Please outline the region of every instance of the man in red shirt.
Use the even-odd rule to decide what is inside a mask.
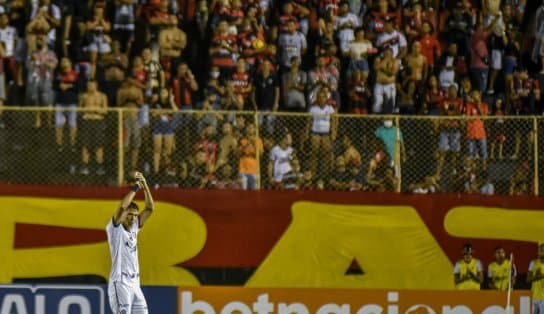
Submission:
[[[487,148],[485,124],[481,117],[485,116],[489,114],[489,105],[481,100],[481,92],[477,90],[473,90],[471,93],[471,101],[467,102],[465,109],[465,114],[468,118],[467,125],[467,131],[468,153],[471,158],[481,158],[481,170],[486,171]],[[475,150],[478,146],[479,153]]]

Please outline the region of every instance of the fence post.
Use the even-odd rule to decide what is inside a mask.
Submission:
[[[539,168],[538,166],[539,162],[538,145],[538,119],[535,115],[535,117],[533,117],[534,129],[534,134],[533,138],[534,144],[534,157],[533,155],[534,161],[534,195],[537,196],[539,195]]]
[[[124,181],[124,160],[123,137],[123,112],[121,108],[117,108],[117,127],[118,135],[117,139],[118,159],[118,168],[117,185],[119,186],[123,185]]]
[[[258,143],[260,138],[259,125],[259,112],[255,111],[254,115],[254,119],[253,123],[255,123],[256,136],[254,145],[255,145],[256,158],[257,162],[256,184],[257,189],[261,189],[262,185],[261,184],[261,161],[259,147]]]
[[[401,144],[400,123],[400,119],[398,115],[395,118],[395,125],[396,129],[395,136],[395,153],[394,158],[395,170],[394,168],[395,173],[398,178],[398,184],[397,182],[396,192],[400,193],[401,191],[402,184],[401,165],[402,158],[401,157],[401,149],[402,145]]]

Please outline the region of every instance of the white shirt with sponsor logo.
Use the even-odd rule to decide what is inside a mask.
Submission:
[[[284,175],[288,173],[292,170],[291,163],[293,156],[293,149],[290,145],[286,149],[282,149],[279,145],[274,146],[270,152],[270,160],[273,161],[273,178],[277,181],[281,181]]]
[[[319,105],[314,105],[310,108],[309,113],[313,115],[313,120],[311,130],[313,133],[326,134],[330,133],[331,121],[331,115],[335,113],[334,107],[330,105],[325,105],[322,109]]]
[[[376,46],[381,48],[390,47],[392,50],[393,57],[395,58],[398,56],[401,47],[407,47],[407,42],[405,36],[401,33],[396,30],[390,33],[383,32],[379,35],[376,41]]]
[[[1,29],[0,30],[0,41],[4,43],[5,49],[5,53],[6,57],[12,57],[14,52],[15,41],[17,37],[17,31],[14,27],[10,26],[6,26],[5,28]]]
[[[139,221],[137,218],[128,232],[121,223],[115,227],[112,217],[106,228],[108,240],[112,261],[112,265],[109,279],[111,283],[115,281],[135,282],[139,282],[139,267],[137,245],[137,237],[140,229],[139,226]]]

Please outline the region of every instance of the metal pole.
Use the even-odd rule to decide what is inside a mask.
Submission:
[[[124,156],[123,133],[123,112],[121,108],[116,109],[118,117],[117,121],[118,139],[117,138],[118,145],[117,150],[118,148],[118,173],[117,182],[118,186],[119,186],[123,185],[124,181]]]
[[[533,140],[534,142],[534,176],[535,174],[534,181],[534,195],[538,196],[539,194],[539,165],[538,167],[539,162],[538,147],[538,119],[539,118],[535,117],[533,118],[534,128],[533,126],[534,132]]]

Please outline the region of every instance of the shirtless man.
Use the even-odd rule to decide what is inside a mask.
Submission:
[[[163,28],[160,32],[159,37],[159,41],[161,56],[171,59],[172,63],[171,69],[177,69],[177,65],[180,61],[181,55],[187,44],[187,38],[185,32],[178,28],[178,17],[175,15],[171,15],[169,18],[170,23],[167,28]]]
[[[395,109],[396,88],[395,86],[396,76],[399,69],[399,64],[398,60],[394,59],[391,48],[387,47],[383,52],[383,56],[377,57],[374,63],[374,68],[376,72],[376,82],[374,86],[374,103],[372,109],[373,113],[384,114],[392,114]]]
[[[422,81],[426,81],[427,72],[428,68],[427,60],[421,52],[421,42],[415,41],[412,45],[411,53],[406,56],[405,61],[407,66],[409,70],[409,74],[407,78],[409,80],[413,80],[418,84],[422,82]]]
[[[117,94],[117,106],[128,110],[123,110],[123,116],[125,140],[124,142],[125,154],[131,152],[130,159],[130,165],[131,169],[136,169],[139,155],[139,149],[141,145],[141,126],[138,119],[138,110],[144,102],[144,96],[142,90],[131,80],[125,80]]]
[[[85,175],[89,175],[90,149],[95,149],[95,160],[97,164],[96,175],[105,175],[105,170],[103,166],[104,158],[103,148],[105,140],[105,132],[106,128],[105,119],[107,112],[108,103],[106,95],[98,90],[96,80],[88,80],[86,90],[80,97],[79,106],[83,109],[82,113],[81,130],[80,134],[82,149],[82,161],[83,165],[81,169],[81,174]]]

